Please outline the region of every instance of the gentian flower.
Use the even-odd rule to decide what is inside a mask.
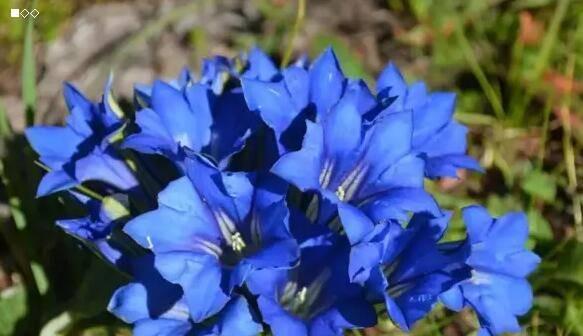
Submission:
[[[112,236],[113,231],[120,221],[129,215],[128,211],[121,201],[112,196],[109,196],[100,201],[92,199],[82,195],[74,194],[75,198],[81,202],[88,211],[88,215],[81,218],[57,220],[56,224],[64,230],[68,234],[80,240],[91,249],[96,251],[106,260],[125,271],[128,265],[130,256],[124,252],[124,247],[118,242],[113,241]]]
[[[303,191],[316,191],[323,196],[320,211],[320,221],[328,221],[330,216],[330,206],[325,206],[327,201],[333,204],[350,203],[360,207],[376,220],[404,217],[406,211],[428,211],[439,215],[439,210],[434,200],[423,190],[423,160],[411,153],[411,144],[412,124],[411,115],[406,113],[395,113],[369,127],[363,125],[357,96],[345,95],[319,124],[307,121],[307,128],[301,149],[284,155],[274,164],[271,171]],[[357,228],[347,228],[351,223],[344,221],[346,231]]]
[[[198,324],[192,321],[180,286],[166,281],[154,268],[153,256],[149,255],[137,260],[133,266],[134,281],[116,290],[112,297],[108,306],[108,310],[127,323],[134,324],[133,335],[138,336],[228,336],[233,335],[254,336],[261,332],[262,328],[260,324],[255,322],[246,300],[242,297],[236,296],[209,322]]]
[[[102,101],[93,104],[71,85],[65,85],[65,97],[70,113],[66,127],[34,127],[27,130],[27,137],[50,172],[41,180],[38,195],[69,189],[89,180],[103,182],[106,196],[95,199],[68,190],[89,211],[86,217],[57,221],[58,225],[134,279],[116,291],[107,309],[133,327],[137,336],[194,335],[257,335],[265,326],[275,335],[342,335],[346,329],[371,327],[377,322],[374,304],[384,305],[392,322],[407,332],[440,301],[456,311],[469,306],[477,312],[481,336],[520,330],[516,317],[527,312],[532,303],[532,291],[526,279],[541,259],[523,248],[527,235],[526,218],[515,212],[494,220],[483,208],[475,206],[463,210],[469,237],[459,241],[443,241],[451,213],[441,209],[424,188],[424,179],[455,176],[457,168],[481,170],[475,160],[466,155],[466,129],[452,118],[456,99],[452,93],[429,92],[423,83],[407,84],[396,67],[390,63],[379,78],[375,95],[362,80],[346,78],[332,49],[328,49],[312,63],[304,59],[280,70],[262,50],[256,48],[234,60],[219,56],[204,60],[200,79],[185,68],[175,80],[136,86],[135,99],[138,110],[135,121],[125,120],[111,96],[108,82]],[[140,186],[113,146],[122,138],[124,146],[140,153],[165,156],[177,169],[164,170],[169,164],[143,154],[135,157],[136,173],[149,194],[130,192]],[[150,196],[158,193],[156,210]],[[168,183],[168,174],[181,176]]]
[[[248,275],[259,269],[290,268],[296,264],[298,257],[297,244],[288,230],[288,212],[283,196],[277,193],[278,186],[273,184],[270,178],[256,182],[256,189],[247,173],[222,173],[200,156],[186,159],[187,175],[172,182],[158,196],[159,208],[132,219],[123,230],[141,245],[156,253],[156,267],[167,281],[181,285],[193,321],[198,323],[220,311],[227,302],[235,287],[242,285]]]
[[[220,95],[225,90],[225,86],[231,78],[239,78],[239,67],[241,67],[239,59],[230,59],[223,56],[214,56],[211,58],[203,60],[200,83],[205,84],[210,86],[212,90],[216,95]]]
[[[231,77],[238,78],[239,74],[237,68],[238,61],[234,59],[232,60],[222,56],[214,56],[211,58],[203,59],[201,69],[201,76],[197,82],[196,76],[187,68],[183,68],[175,79],[170,80],[167,84],[178,90],[183,90],[188,86],[194,83],[198,83],[208,85],[215,94],[219,95],[223,92],[225,85]],[[136,105],[144,108],[151,107],[152,85],[142,84],[136,84],[134,88],[135,98]]]
[[[507,332],[521,332],[516,316],[526,314],[532,305],[532,290],[526,278],[536,267],[541,260],[537,255],[525,249],[524,245],[528,237],[528,225],[526,216],[522,213],[513,212],[496,219],[491,217],[485,208],[478,206],[471,206],[463,209],[463,218],[468,230],[468,239],[471,246],[471,252],[465,263],[471,268],[471,276],[447,292],[441,295],[441,300],[451,309],[458,311],[464,307],[469,306],[476,311],[481,325],[479,335],[495,335]]]
[[[247,103],[251,110],[257,110],[266,124],[274,131],[279,144],[279,150],[281,154],[291,150],[298,150],[301,144],[300,140],[305,131],[305,120],[311,117],[321,121],[343,96],[351,96],[361,113],[365,113],[374,106],[375,100],[365,83],[361,80],[349,80],[343,74],[334,52],[329,47],[307,70],[305,62],[297,62],[283,70],[279,73],[266,55],[254,49],[250,54],[250,66],[249,71],[243,74],[242,85]]]
[[[466,135],[468,129],[453,119],[453,115],[455,108],[455,94],[450,92],[439,92],[429,93],[426,86],[423,82],[417,82],[408,86],[401,73],[392,62],[383,70],[377,81],[377,89],[381,105],[389,105],[384,109],[371,110],[364,118],[371,120],[387,114],[406,111],[413,114],[413,129],[412,150],[418,153],[422,153],[426,158],[425,175],[430,178],[447,177],[457,177],[457,168],[464,168],[478,171],[482,170],[476,160],[466,155],[467,150]]]
[[[255,272],[248,278],[247,285],[252,294],[258,295],[257,304],[264,320],[270,327],[274,335],[343,335],[344,329],[370,327],[376,323],[376,313],[371,304],[365,300],[362,287],[349,281],[347,270],[350,247],[345,238],[333,233],[324,227],[296,220],[294,226],[303,225],[308,227],[295,229],[303,231],[301,242],[301,260],[298,267],[286,270],[278,269],[266,269]]]
[[[469,251],[468,246],[465,242],[438,243],[446,230],[451,213],[446,213],[441,217],[434,218],[426,213],[414,214],[405,229],[399,222],[391,221],[376,225],[363,213],[354,207],[344,206],[339,207],[340,217],[343,221],[361,222],[360,227],[368,227],[368,232],[364,230],[358,235],[349,235],[352,246],[350,258],[349,272],[351,280],[366,285],[369,291],[369,297],[374,302],[384,302],[388,313],[393,322],[403,330],[408,331],[414,323],[425,316],[437,302],[440,294],[446,291],[459,282],[469,277],[469,270],[464,263]]]
[[[304,67],[293,64],[280,72],[270,59],[259,48],[255,48],[250,51],[248,58],[248,70],[242,74],[241,83],[246,101],[250,110],[257,111],[263,120],[274,132],[280,154],[286,152],[288,148],[295,148],[300,142],[301,136],[305,130],[304,120],[310,112],[307,110],[309,93],[308,71]]]
[[[137,187],[137,181],[111,143],[121,130],[124,123],[121,112],[113,100],[110,89],[111,83],[111,77],[105,87],[105,92],[102,99],[98,104],[89,100],[71,84],[64,84],[64,95],[70,114],[64,127],[50,126],[37,126],[28,128],[25,132],[27,138],[32,147],[40,155],[40,161],[50,169],[40,182],[37,193],[38,196],[43,196],[59,191],[71,188],[86,181],[95,180],[103,182],[124,192]]]
[[[134,84],[134,97],[135,105],[144,108],[151,106],[152,85],[142,84]],[[194,77],[190,70],[186,67],[180,71],[179,76],[166,83],[179,90],[182,90],[190,84],[194,82]]]
[[[139,128],[138,132],[129,136],[125,141],[124,146],[142,153],[163,155],[174,161],[181,167],[183,157],[180,153],[180,149],[184,147],[194,151],[204,153],[215,160],[222,169],[228,165],[231,156],[242,149],[246,140],[257,126],[258,120],[255,114],[248,110],[239,87],[216,94],[211,86],[202,82],[192,83],[181,88],[177,88],[170,84],[160,81],[156,81],[151,89],[150,105],[137,113],[136,122]]]

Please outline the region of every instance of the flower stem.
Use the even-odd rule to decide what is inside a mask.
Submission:
[[[500,120],[504,119],[505,113],[497,92],[488,80],[477,59],[466,36],[463,31],[463,26],[459,22],[456,26],[455,33],[462,52],[471,70],[478,81],[496,116]]]
[[[281,67],[284,68],[287,66],[291,58],[293,50],[293,43],[299,32],[300,27],[302,26],[305,15],[306,4],[306,0],[298,0],[298,5],[296,18],[291,35],[290,39],[281,62]]]

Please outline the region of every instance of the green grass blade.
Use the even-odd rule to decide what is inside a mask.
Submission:
[[[464,32],[462,24],[458,22],[456,25],[455,33],[462,52],[472,72],[478,81],[489,103],[497,118],[502,121],[505,116],[504,108],[503,108],[500,97],[488,79],[480,65]]]
[[[30,16],[26,23],[25,31],[22,66],[22,97],[25,108],[25,114],[27,126],[33,125],[36,107],[36,70],[34,50],[34,19]]]
[[[298,0],[297,5],[297,14],[293,29],[291,33],[290,38],[281,63],[281,67],[284,68],[287,66],[290,61],[292,55],[293,49],[293,43],[296,38],[303,23],[305,15],[306,9],[306,0]]]
[[[0,139],[3,139],[8,137],[12,135],[12,128],[9,121],[7,114],[7,112],[4,106],[0,100]]]
[[[525,111],[534,95],[539,88],[540,83],[540,79],[544,72],[547,68],[553,51],[557,42],[559,32],[568,10],[570,0],[559,0],[554,12],[548,29],[543,39],[541,47],[537,55],[535,63],[530,77],[527,82],[532,84],[527,88],[520,105],[514,109],[512,119],[516,125],[520,125],[524,119]]]

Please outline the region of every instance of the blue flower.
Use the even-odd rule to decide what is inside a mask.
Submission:
[[[136,261],[133,266],[134,281],[116,290],[112,297],[108,306],[108,310],[127,323],[134,324],[133,334],[137,336],[205,336],[256,335],[261,332],[262,328],[260,324],[256,322],[246,301],[243,297],[236,296],[209,322],[205,321],[205,324],[197,324],[191,320],[188,308],[180,286],[168,282],[155,270],[152,256],[146,256]]]
[[[135,105],[144,108],[149,107],[151,104],[152,86],[145,84],[135,84],[134,87],[134,95]],[[179,90],[182,90],[190,84],[194,82],[194,77],[190,70],[185,67],[179,73],[178,77],[168,82],[169,85]]]
[[[391,221],[376,225],[363,213],[354,207],[344,205],[339,208],[341,221],[361,222],[360,227],[369,227],[356,235],[350,235],[352,247],[350,257],[349,274],[352,281],[366,285],[369,291],[369,298],[374,302],[384,302],[389,316],[397,326],[406,331],[410,330],[413,324],[427,314],[438,301],[439,295],[461,281],[469,277],[469,271],[464,263],[468,253],[468,246],[463,242],[439,243],[446,229],[450,214],[446,213],[441,217],[434,218],[427,214],[419,213],[414,215],[404,229],[399,222]]]
[[[210,155],[223,169],[227,166],[232,155],[243,149],[246,140],[257,127],[258,120],[255,114],[247,109],[240,89],[232,89],[216,94],[210,85],[201,82],[189,84],[180,88],[161,81],[156,81],[151,89],[150,106],[139,111],[136,116],[136,121],[139,131],[129,136],[125,141],[124,146],[143,153],[164,155],[181,165],[182,157],[179,150],[183,147]]]
[[[249,68],[242,76],[241,83],[247,104],[250,109],[259,113],[263,121],[274,131],[280,153],[286,152],[288,148],[297,147],[305,128],[303,120],[307,117],[309,79],[308,72],[304,67],[296,65],[291,66],[279,71],[269,58],[260,49],[254,48],[249,54]]]
[[[497,219],[491,217],[485,208],[478,206],[471,206],[463,209],[463,217],[468,229],[468,238],[471,245],[471,252],[466,262],[471,268],[471,277],[461,283],[442,295],[441,299],[449,308],[457,311],[466,306],[473,308],[477,313],[481,326],[479,335],[495,335],[507,332],[520,332],[520,327],[516,317],[527,313],[532,305],[532,290],[526,278],[539,264],[540,258],[535,254],[525,249],[524,245],[528,237],[528,225],[526,217],[523,213],[509,213]]]
[[[279,72],[267,56],[257,49],[250,52],[250,69],[243,74],[242,85],[247,103],[251,110],[257,110],[266,124],[273,130],[278,141],[280,154],[291,150],[297,150],[301,144],[301,138],[305,131],[305,120],[309,118],[323,119],[342,96],[351,96],[360,112],[365,113],[376,103],[374,98],[362,80],[349,80],[344,76],[333,51],[329,47],[307,70],[304,62],[298,62]]]
[[[167,280],[182,285],[193,322],[199,322],[218,312],[228,301],[235,287],[242,285],[248,275],[257,270],[275,268],[289,268],[296,264],[299,252],[295,241],[288,230],[288,211],[283,196],[286,187],[272,177],[258,178],[253,181],[247,173],[222,173],[203,158],[196,156],[186,160],[187,175],[172,182],[158,196],[159,208],[132,219],[123,230],[141,245],[156,253],[156,267]]]
[[[333,213],[333,207],[327,206],[326,202],[334,204],[347,203],[357,205],[377,221],[392,218],[403,218],[407,211],[429,211],[435,214],[440,213],[434,199],[423,190],[423,177],[424,162],[421,158],[411,153],[412,118],[409,113],[394,113],[371,125],[363,125],[358,96],[346,94],[319,123],[306,121],[307,127],[301,150],[285,154],[274,164],[271,171],[303,191],[316,191],[324,197],[320,205],[320,221],[328,221]],[[347,231],[354,228],[346,228],[352,223],[344,223]]]
[[[239,74],[237,70],[238,61],[229,59],[223,56],[217,55],[202,61],[200,79],[197,80],[196,76],[186,67],[182,69],[178,76],[166,83],[178,90],[183,90],[190,85],[196,83],[207,85],[216,95],[220,95],[223,91],[227,82],[231,77],[238,78]],[[150,107],[152,102],[151,99],[153,86],[145,84],[136,84],[134,88],[135,101],[137,106],[144,108]]]
[[[255,272],[248,278],[247,285],[252,294],[258,295],[257,304],[264,320],[270,327],[274,335],[313,335],[343,335],[344,329],[370,327],[376,323],[376,314],[372,305],[365,300],[363,287],[350,282],[346,271],[348,266],[349,246],[345,238],[337,235],[322,227],[294,218],[294,231],[302,231],[301,255],[301,261],[297,267],[289,270],[273,269],[266,269]]]
[[[426,156],[425,174],[430,178],[435,178],[447,176],[456,177],[458,168],[464,168],[481,171],[479,164],[472,158],[466,155],[467,148],[466,139],[467,128],[452,119],[455,108],[455,94],[448,92],[439,92],[429,93],[424,82],[416,82],[409,87],[398,69],[393,63],[389,63],[379,77],[377,82],[378,98],[382,105],[389,105],[384,109],[373,109],[364,117],[370,120],[391,113],[407,111],[413,115],[413,131],[412,150]]]
[[[208,85],[212,88],[212,90],[216,95],[220,95],[225,90],[225,86],[231,78],[239,78],[238,63],[239,65],[238,59],[229,59],[221,55],[203,60],[200,83]]]
[[[115,242],[112,238],[113,229],[118,225],[120,220],[124,219],[129,214],[122,203],[113,197],[106,197],[101,201],[94,200],[82,195],[73,194],[84,206],[88,210],[88,215],[84,217],[73,219],[57,220],[56,224],[64,230],[65,232],[81,241],[91,249],[96,251],[106,260],[123,270],[128,267],[129,258],[120,242]]]
[[[127,191],[137,186],[137,181],[115,149],[111,144],[112,140],[122,129],[124,122],[121,112],[113,100],[110,90],[111,77],[106,86],[102,100],[98,104],[90,101],[72,85],[67,82],[64,86],[64,95],[70,114],[64,127],[50,126],[37,126],[28,128],[25,132],[27,138],[32,147],[40,155],[40,160],[50,171],[44,176],[39,185],[37,195],[42,196],[74,187],[81,183],[92,180],[102,181],[122,191]]]

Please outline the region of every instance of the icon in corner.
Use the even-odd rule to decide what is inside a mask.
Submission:
[[[25,9],[11,8],[10,11],[10,17],[13,18],[18,18],[20,17],[25,18],[30,15],[34,18],[36,18],[40,13],[36,8],[29,11],[30,10]]]

